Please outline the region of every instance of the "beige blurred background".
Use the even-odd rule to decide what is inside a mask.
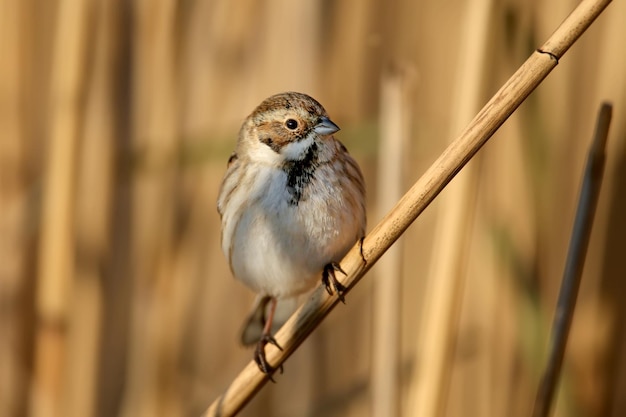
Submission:
[[[0,416],[87,417],[198,416],[228,385],[253,354],[237,344],[240,328],[254,295],[232,278],[219,247],[218,188],[241,122],[264,97],[287,89],[309,93],[319,100],[342,130],[337,134],[364,168],[368,189],[368,216],[370,229],[424,171],[488,99],[576,6],[577,1],[471,0],[427,1],[149,0],[0,0]],[[469,170],[436,200],[405,234],[385,264],[374,268],[286,363],[277,384],[267,384],[240,415],[247,416],[416,416],[433,385],[442,399],[435,416],[529,416],[542,368],[585,160],[600,102],[610,100],[614,106],[606,170],[556,407],[556,416],[626,416],[626,49],[626,4],[615,1],[561,60],[557,67],[468,166]],[[425,346],[442,325],[452,337],[442,384],[424,377],[431,356]],[[439,298],[432,289],[444,272],[462,289],[442,295],[457,315],[439,325],[428,306]]]

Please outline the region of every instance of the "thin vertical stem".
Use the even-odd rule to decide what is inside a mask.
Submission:
[[[551,340],[548,362],[538,390],[534,406],[533,417],[545,417],[549,415],[555,392],[559,379],[568,337],[573,317],[592,226],[596,208],[603,175],[605,159],[605,146],[613,107],[605,102],[601,107],[599,112],[595,134],[589,153],[585,170],[567,258],[553,323],[553,332]]]
[[[438,207],[439,212],[426,286],[425,299],[415,356],[419,371],[414,373],[411,380],[409,405],[406,410],[408,416],[439,416],[445,413],[445,400],[448,393],[453,364],[454,344],[458,330],[458,321],[466,276],[468,243],[475,211],[475,198],[478,182],[478,171],[475,163],[467,166],[449,187]],[[480,107],[482,81],[488,54],[488,39],[490,17],[493,9],[491,0],[467,1],[465,17],[460,35],[459,62],[455,84],[454,110],[451,117],[450,132],[451,139],[468,122]]]
[[[374,293],[372,364],[371,370],[372,390],[372,417],[398,415],[399,387],[398,372],[401,312],[401,305],[398,301],[401,297],[401,247],[397,245],[389,250],[386,257],[377,264],[377,274],[381,277],[375,282]],[[408,141],[408,125],[411,113],[408,102],[411,81],[409,70],[402,68],[392,68],[383,75],[381,93],[381,136],[378,166],[377,211],[382,216],[402,196],[403,184],[402,180],[403,164],[403,155],[405,155]]]
[[[73,232],[76,167],[76,158],[79,141],[79,122],[82,111],[80,104],[84,71],[87,38],[89,2],[82,0],[62,0],[58,6],[58,18],[54,40],[54,52],[51,78],[50,105],[50,147],[45,174],[41,238],[39,250],[39,265],[36,303],[38,326],[36,333],[35,376],[31,398],[32,415],[38,417],[52,417],[64,415],[62,400],[68,332],[68,321],[74,269],[74,239]]]

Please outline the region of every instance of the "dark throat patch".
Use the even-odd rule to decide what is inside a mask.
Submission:
[[[313,179],[314,179],[315,171],[318,165],[318,151],[317,144],[314,142],[309,148],[303,159],[292,161],[286,161],[282,168],[287,175],[287,188],[290,196],[289,205],[297,205],[302,199],[304,190]]]

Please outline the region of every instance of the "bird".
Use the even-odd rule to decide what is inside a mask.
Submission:
[[[336,272],[345,274],[339,263],[352,246],[363,239],[366,225],[365,182],[359,165],[341,142],[333,137],[340,129],[329,117],[323,106],[308,94],[294,92],[285,92],[270,96],[261,102],[243,122],[234,151],[229,158],[218,196],[217,208],[221,221],[221,245],[233,276],[258,294],[254,309],[243,332],[242,341],[251,344],[249,326],[261,323],[262,331],[256,342],[254,359],[260,370],[271,378],[276,369],[267,362],[265,346],[270,343],[283,350],[271,333],[277,302],[308,292],[320,279],[329,294],[335,293],[343,303],[346,289],[336,278]]]

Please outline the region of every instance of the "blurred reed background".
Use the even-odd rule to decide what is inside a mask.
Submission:
[[[251,358],[252,352],[238,345],[238,333],[254,295],[232,278],[219,247],[219,220],[215,205],[220,181],[241,122],[264,97],[287,89],[310,93],[320,101],[343,130],[338,134],[364,168],[368,188],[370,228],[418,177],[481,106],[578,3],[574,1],[531,2],[520,0],[382,1],[72,0],[0,0],[0,416],[83,417],[198,416]],[[626,416],[626,112],[626,5],[616,0],[563,58],[558,67],[406,234],[384,265],[378,265],[286,363],[284,375],[265,387],[243,412],[242,416],[529,416],[542,367],[585,159],[599,105],[605,99],[614,104],[607,165],[556,410],[556,416]]]

